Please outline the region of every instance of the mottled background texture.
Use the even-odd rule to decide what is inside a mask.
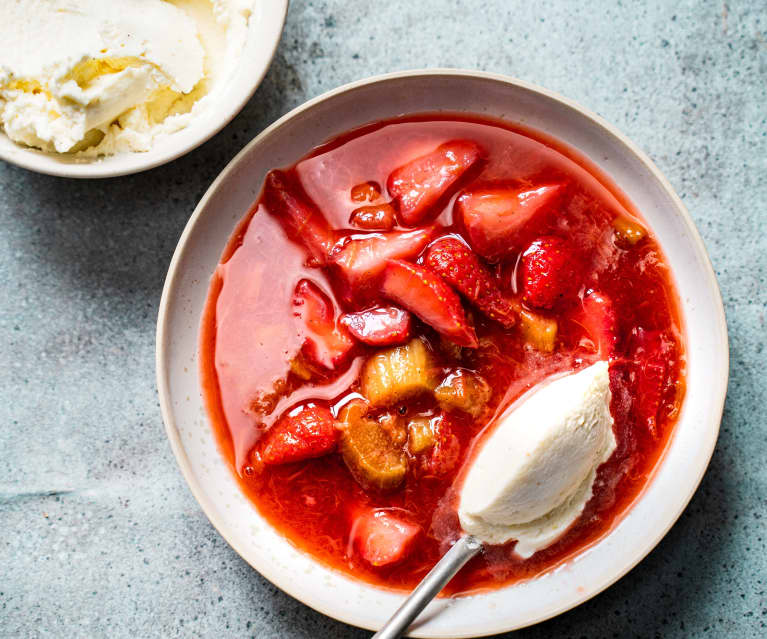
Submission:
[[[382,72],[421,67],[466,67],[509,74],[562,93],[604,116],[647,151],[682,196],[705,240],[721,286],[728,318],[731,354],[730,385],[719,442],[702,485],[677,524],[647,559],[611,588],[575,610],[515,635],[524,638],[578,637],[763,637],[767,635],[767,447],[765,330],[767,223],[767,5],[763,0],[632,2],[400,0],[386,2],[294,0],[274,63],[259,90],[240,115],[216,137],[182,159],[141,175],[102,181],[75,181],[42,176],[0,162],[0,635],[7,637],[366,637],[369,633],[332,621],[278,591],[236,555],[210,525],[184,483],[165,438],[154,381],[154,330],[162,284],[174,246],[193,208],[211,181],[240,148],[272,121],[304,101],[341,84]]]

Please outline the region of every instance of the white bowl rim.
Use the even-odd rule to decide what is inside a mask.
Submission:
[[[56,155],[11,143],[7,151],[0,144],[0,159],[17,166],[39,173],[60,177],[84,179],[117,177],[142,172],[170,162],[188,153],[203,144],[223,129],[242,109],[258,88],[270,67],[281,37],[287,14],[289,0],[270,0],[262,6],[268,8],[270,18],[264,25],[268,35],[262,43],[264,53],[263,64],[254,68],[252,75],[245,75],[238,83],[236,75],[230,79],[232,86],[223,87],[221,91],[228,91],[228,99],[219,101],[224,106],[216,111],[221,117],[209,118],[206,126],[191,124],[176,133],[181,133],[191,128],[196,133],[183,143],[155,153],[152,149],[146,152],[123,153],[83,162],[58,161]],[[7,142],[7,136],[0,129],[0,133]]]
[[[170,263],[159,306],[156,339],[156,366],[159,401],[167,436],[177,462],[192,493],[215,528],[237,553],[266,579],[286,593],[327,616],[355,626],[375,630],[341,608],[332,608],[309,596],[298,597],[290,583],[278,573],[266,573],[252,563],[227,530],[227,522],[216,516],[216,511],[203,494],[183,447],[173,415],[171,404],[165,355],[168,338],[169,297],[177,279],[180,259],[188,239],[207,202],[221,183],[253,147],[289,120],[319,103],[343,93],[380,82],[418,76],[431,76],[477,78],[505,83],[533,92],[565,105],[605,130],[631,151],[651,174],[674,204],[676,213],[682,220],[696,249],[704,258],[706,287],[715,294],[716,322],[721,337],[719,353],[723,366],[718,378],[721,395],[715,415],[716,425],[705,453],[701,457],[697,475],[664,528],[659,528],[645,538],[641,546],[635,548],[630,559],[622,562],[621,568],[561,606],[550,609],[547,613],[528,620],[524,625],[504,626],[502,622],[477,633],[439,635],[449,638],[488,636],[537,624],[574,608],[599,594],[624,576],[652,551],[674,525],[693,497],[709,465],[718,437],[729,378],[729,345],[726,318],[718,282],[705,245],[689,212],[668,181],[652,160],[623,133],[603,118],[572,100],[542,87],[504,74],[455,68],[423,68],[376,75],[340,86],[311,99],[288,112],[265,129],[245,146],[219,174],[198,203],[180,237]],[[662,456],[654,472],[664,462]],[[426,636],[415,631],[411,636]]]

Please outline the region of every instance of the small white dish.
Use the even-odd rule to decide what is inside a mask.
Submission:
[[[707,467],[717,438],[728,380],[728,348],[726,324],[719,289],[703,243],[685,207],[651,160],[611,125],[571,101],[540,88],[502,76],[471,71],[431,70],[396,73],[347,85],[307,102],[274,123],[243,149],[211,185],[188,222],[172,259],[160,306],[157,334],[157,376],[161,407],[170,443],[190,488],[214,526],[244,559],[280,588],[315,609],[344,622],[371,629],[379,629],[403,600],[402,594],[382,590],[333,571],[295,548],[266,522],[242,494],[216,443],[202,403],[198,370],[198,326],[210,279],[229,236],[259,193],[264,175],[270,168],[291,165],[314,146],[365,123],[409,113],[441,111],[466,111],[499,117],[543,131],[577,150],[609,175],[646,217],[664,250],[680,293],[688,350],[687,394],[672,440],[647,488],[608,535],[562,566],[538,578],[481,595],[433,601],[410,632],[416,637],[475,637],[517,629],[557,615],[594,596],[621,577],[651,551],[677,519],[695,491]]]
[[[275,53],[285,21],[289,0],[269,0],[256,3],[254,12],[250,19],[248,35],[236,70],[226,85],[220,88],[209,107],[185,128],[157,140],[154,146],[147,152],[122,153],[93,160],[80,160],[61,154],[46,153],[16,144],[0,129],[0,159],[36,172],[69,178],[100,178],[113,177],[140,172],[169,162],[191,151],[212,137],[231,121],[253,95],[267,71]]]

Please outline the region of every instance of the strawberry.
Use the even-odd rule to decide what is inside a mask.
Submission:
[[[530,307],[541,309],[551,309],[562,300],[575,294],[580,283],[576,276],[576,266],[577,256],[564,239],[554,236],[544,236],[533,242],[522,255],[523,301]]]
[[[617,317],[612,302],[609,297],[597,291],[589,291],[587,295],[583,298],[581,311],[578,315],[577,323],[585,329],[587,338],[602,360],[614,357],[617,341]]]
[[[339,438],[340,432],[336,427],[334,418],[328,408],[311,403],[307,403],[292,409],[285,414],[267,431],[262,440],[261,457],[265,464],[280,464],[301,461],[322,456],[333,451]]]
[[[444,279],[489,318],[497,321],[507,328],[513,326],[516,320],[515,313],[509,300],[504,297],[496,282],[471,249],[458,239],[448,236],[438,240],[429,247],[425,259],[425,265]]]
[[[491,186],[473,189],[460,195],[455,204],[456,219],[460,220],[466,230],[470,244],[479,255],[494,261],[501,258],[512,251],[519,240],[518,234],[535,216],[552,208],[563,190],[562,184],[551,184],[536,188],[522,187]]]
[[[461,346],[476,348],[478,343],[474,329],[469,325],[457,294],[439,277],[423,267],[399,260],[391,260],[387,263],[382,283],[382,293],[388,298],[409,310],[434,329],[448,337]]]
[[[357,516],[352,527],[352,542],[363,559],[372,565],[378,567],[393,564],[405,558],[411,550],[416,540],[422,531],[421,527],[404,519],[400,516],[385,510],[372,510],[363,512]]]
[[[273,170],[266,176],[263,197],[267,211],[278,219],[288,237],[293,241],[303,245],[309,253],[313,265],[323,265],[327,263],[336,241],[335,234],[317,207],[306,195],[298,180],[283,171]]]
[[[653,436],[659,435],[657,419],[668,378],[671,344],[663,331],[655,330],[648,330],[638,327],[632,331],[631,344],[634,355],[634,361],[636,372],[636,394],[637,400],[636,415],[640,424],[645,426]]]
[[[389,203],[382,203],[363,206],[356,209],[352,212],[349,222],[355,227],[367,230],[378,230],[389,231],[395,226],[395,208]]]
[[[479,160],[483,153],[479,146],[473,142],[464,140],[455,140],[443,144],[430,153],[416,158],[393,171],[388,178],[387,187],[390,195],[397,200],[402,223],[407,226],[414,226],[421,222],[431,210],[437,210],[437,204],[449,195],[451,189],[463,174]]]
[[[412,322],[410,313],[395,306],[380,306],[359,312],[346,314],[341,317],[341,324],[346,327],[353,337],[364,343],[372,345],[391,345],[404,343],[409,337]]]
[[[302,354],[312,363],[318,364],[328,369],[333,369],[344,360],[354,345],[354,341],[343,326],[336,322],[334,305],[325,293],[314,283],[303,278],[297,285],[292,300],[294,316],[300,319],[306,340],[302,348]]]
[[[433,227],[428,227],[423,229],[385,233],[376,233],[349,240],[334,257],[333,264],[341,273],[344,284],[341,294],[344,300],[350,302],[356,297],[364,297],[375,290],[377,282],[389,259],[405,259],[417,256],[432,237]]]

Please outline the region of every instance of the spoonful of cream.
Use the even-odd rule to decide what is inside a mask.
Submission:
[[[391,639],[401,636],[416,617],[462,567],[486,545],[503,544],[516,539],[514,552],[524,559],[555,542],[577,519],[590,498],[598,467],[610,457],[616,446],[609,406],[611,398],[607,362],[600,361],[585,369],[541,384],[499,418],[485,438],[466,472],[459,498],[458,515],[464,534],[432,569],[374,638]]]

